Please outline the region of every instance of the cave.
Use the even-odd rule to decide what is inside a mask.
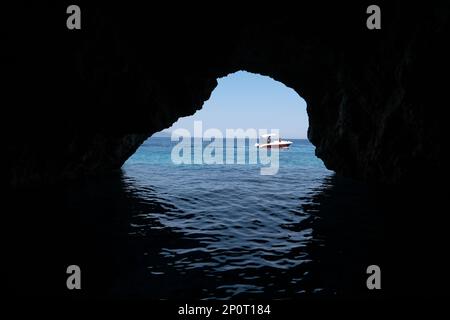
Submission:
[[[97,5],[83,2],[81,30],[69,30],[65,27],[66,11],[64,4],[41,4],[13,7],[1,21],[8,26],[2,38],[2,76],[5,84],[3,97],[4,143],[4,180],[10,192],[59,186],[82,180],[86,181],[118,172],[124,163],[150,135],[172,125],[179,117],[191,115],[209,98],[219,78],[240,70],[268,76],[295,90],[308,102],[309,129],[308,138],[316,147],[316,154],[329,169],[344,177],[354,179],[370,185],[397,190],[414,185],[417,192],[441,193],[438,184],[444,171],[444,131],[446,127],[445,106],[450,53],[447,44],[449,29],[449,4],[443,3],[428,6],[391,1],[380,6],[383,14],[381,29],[369,30],[366,26],[367,4],[319,3],[302,3],[295,6],[224,6],[217,10],[196,4],[182,4],[176,12],[169,6],[158,8],[121,4]],[[433,257],[439,257],[441,252],[439,226],[432,224]],[[393,218],[392,225],[404,223],[404,208],[392,205]],[[398,245],[405,250],[404,256],[410,258],[414,250],[405,242]],[[431,209],[424,204],[419,208],[435,213],[440,211],[435,203]]]
[[[7,117],[15,134],[8,138],[6,179],[10,187],[27,187],[117,170],[148,136],[168,126],[180,117],[192,114],[209,96],[216,85],[216,79],[239,70],[243,70],[269,76],[296,90],[308,101],[308,112],[310,120],[309,139],[317,148],[317,156],[322,159],[328,168],[342,175],[369,181],[385,183],[405,183],[432,176],[442,168],[442,108],[437,108],[445,93],[445,83],[436,79],[445,79],[448,49],[443,45],[448,22],[445,7],[424,9],[419,6],[401,7],[397,3],[386,6],[382,30],[367,30],[365,23],[365,6],[329,5],[323,13],[318,6],[302,5],[295,16],[287,10],[259,11],[226,9],[221,15],[187,16],[179,13],[166,20],[169,8],[160,8],[161,19],[157,19],[150,10],[138,10],[124,6],[98,7],[87,5],[83,12],[83,29],[78,32],[57,27],[59,23],[58,6],[38,8],[48,19],[37,22],[25,12],[19,21],[30,20],[17,28],[17,36],[6,37],[7,45],[3,54],[8,62],[4,73],[8,80],[7,94],[15,106],[7,109]],[[35,22],[42,27],[37,30],[29,26]],[[26,139],[31,135],[37,139]]]

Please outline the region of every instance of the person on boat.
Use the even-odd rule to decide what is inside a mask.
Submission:
[[[268,136],[267,139],[267,144],[270,144],[271,142],[271,136]]]

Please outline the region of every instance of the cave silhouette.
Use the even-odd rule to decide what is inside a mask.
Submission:
[[[157,9],[150,5],[102,4],[82,3],[83,20],[81,30],[66,30],[65,21],[66,4],[62,3],[11,4],[2,20],[6,27],[2,29],[2,75],[4,86],[3,134],[5,146],[3,175],[12,207],[23,201],[19,192],[43,191],[47,186],[57,187],[71,181],[93,181],[99,176],[117,173],[123,164],[150,135],[167,127],[180,117],[191,115],[208,99],[217,84],[216,79],[241,70],[268,76],[292,88],[308,101],[309,139],[316,147],[316,155],[338,175],[367,182],[383,196],[377,198],[387,217],[386,239],[382,249],[386,266],[385,288],[396,295],[433,294],[448,291],[442,282],[446,280],[446,225],[443,221],[446,195],[441,185],[446,181],[446,118],[447,80],[450,68],[450,48],[444,39],[449,39],[450,4],[446,2],[429,5],[392,1],[383,4],[383,21],[381,30],[368,30],[365,23],[367,4],[316,1],[292,5],[254,6],[241,4],[213,10],[200,4],[184,3],[174,12],[172,3]],[[11,212],[11,221],[21,225],[24,212],[25,208],[23,212]],[[7,236],[11,239],[18,239],[12,227]],[[20,253],[12,252],[10,261]]]
[[[439,106],[445,100],[443,82],[435,80],[446,76],[448,48],[442,46],[448,8],[442,3],[440,10],[427,9],[428,14],[414,30],[407,28],[425,13],[420,5],[404,7],[395,1],[385,7],[384,26],[381,30],[367,30],[364,21],[366,7],[362,4],[304,4],[294,10],[284,6],[268,9],[242,6],[238,11],[230,7],[218,13],[191,16],[172,12],[169,7],[161,7],[155,17],[148,8],[120,5],[100,6],[85,4],[84,29],[67,33],[67,29],[52,28],[59,23],[57,11],[65,11],[64,5],[42,5],[33,10],[11,10],[10,20],[18,13],[44,12],[48,19],[39,20],[42,32],[24,23],[15,30],[25,41],[17,42],[18,37],[6,37],[5,53],[11,62],[5,68],[3,75],[8,78],[6,94],[15,105],[27,107],[8,108],[7,115],[14,132],[7,141],[8,156],[6,178],[10,187],[24,187],[107,173],[118,169],[148,136],[167,127],[179,118],[193,114],[210,95],[217,84],[216,79],[240,70],[266,75],[292,88],[308,101],[309,139],[317,148],[317,154],[329,168],[342,175],[378,183],[409,183],[422,179],[431,179],[441,171],[443,163],[439,145],[443,145],[443,116],[441,109],[433,108],[434,115],[427,116],[426,106]],[[36,19],[35,15],[20,19],[32,24]],[[32,48],[41,48],[31,57]]]

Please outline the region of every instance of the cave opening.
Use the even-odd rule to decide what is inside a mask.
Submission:
[[[179,193],[184,194],[183,186],[203,185],[207,188],[226,188],[230,186],[229,178],[238,181],[243,177],[253,177],[256,184],[276,185],[279,190],[285,189],[288,194],[291,187],[286,181],[293,179],[304,184],[305,191],[313,189],[325,179],[333,174],[315,154],[315,146],[308,141],[308,117],[305,100],[294,90],[270,77],[245,71],[239,71],[217,79],[217,85],[210,97],[194,115],[180,118],[169,127],[150,136],[122,166],[125,176],[144,184],[151,183],[154,188],[172,192],[177,189],[173,184],[179,185]],[[261,189],[262,195],[255,192],[254,197],[267,197],[266,191]],[[230,187],[234,194],[238,194],[240,188]],[[272,179],[262,176],[274,176]]]
[[[179,119],[170,127],[148,138],[122,168],[125,191],[130,199],[139,198],[138,205],[132,207],[128,234],[139,242],[148,239],[162,239],[153,253],[146,248],[145,264],[149,269],[149,276],[154,283],[165,282],[173,275],[187,279],[183,286],[200,297],[229,297],[241,294],[268,294],[272,296],[283,296],[286,290],[297,292],[306,278],[310,254],[305,248],[313,241],[313,230],[307,223],[311,217],[310,210],[315,197],[329,187],[333,175],[315,155],[315,147],[307,140],[308,120],[305,101],[293,90],[269,77],[242,71],[218,79],[218,84],[211,96],[194,115]],[[294,142],[288,148],[252,149],[255,139],[228,138],[227,129],[240,129],[248,134],[251,128],[259,135],[262,128],[271,133],[278,129],[278,139]],[[277,155],[279,166],[274,174],[263,174],[261,168],[272,168],[274,156],[270,163],[250,162],[253,149],[259,154]],[[173,151],[185,139],[191,144],[182,153],[191,151],[189,163],[174,163]],[[214,153],[215,162],[195,162],[195,144],[200,138],[203,158]],[[281,279],[287,269],[290,275],[272,290],[265,281],[257,281],[265,271],[270,279]],[[228,162],[227,152],[230,148],[236,161],[240,149],[247,153],[243,162]],[[217,141],[222,142],[214,151],[208,148]],[[217,153],[225,154],[222,162],[217,160]],[[189,134],[187,138],[178,136],[180,132]],[[202,122],[202,131],[195,127]],[[205,279],[210,279],[211,283],[205,284]]]
[[[259,145],[271,144],[266,149],[271,156],[274,146],[281,151],[285,149],[295,149],[300,146],[307,146],[314,152],[314,146],[310,144],[307,137],[308,125],[308,115],[306,111],[306,102],[296,91],[269,77],[245,71],[238,71],[218,79],[218,85],[213,91],[210,97],[196,113],[190,116],[180,118],[169,127],[152,135],[124,164],[125,169],[137,164],[154,163],[164,160],[167,164],[169,157],[173,164],[231,164],[235,163],[254,164],[251,160],[254,156],[258,157],[262,150]],[[177,145],[171,144],[172,150],[156,157],[149,149],[152,144],[169,140],[181,142]],[[312,157],[317,163],[322,162],[312,153]],[[234,149],[234,154],[230,155],[226,153]],[[266,158],[263,162],[267,164],[270,159]],[[240,149],[246,154],[240,155]],[[200,148],[196,147],[199,141]]]

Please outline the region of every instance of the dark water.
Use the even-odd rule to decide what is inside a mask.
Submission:
[[[260,176],[259,165],[174,165],[170,160],[171,141],[165,138],[154,138],[147,141],[125,165],[119,175],[79,182],[63,187],[30,192],[26,197],[12,198],[15,208],[6,223],[15,235],[9,240],[14,243],[6,253],[8,257],[9,286],[17,294],[77,295],[81,297],[146,297],[155,299],[192,298],[206,299],[257,298],[287,299],[306,296],[367,296],[366,269],[369,264],[382,264],[380,250],[384,235],[384,221],[373,195],[365,186],[352,181],[336,178],[314,155],[314,147],[305,140],[296,140],[290,150],[280,152],[280,170],[275,176]],[[83,291],[69,293],[65,288],[65,268],[71,264],[79,265],[82,271]]]

